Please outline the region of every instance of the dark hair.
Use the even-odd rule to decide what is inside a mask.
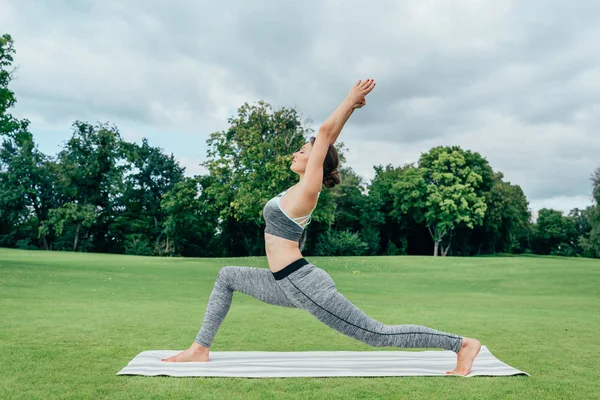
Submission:
[[[339,163],[339,156],[335,147],[330,143],[323,165],[323,184],[328,188],[332,188],[336,185],[340,184],[341,180],[340,173],[338,169]],[[310,137],[310,142],[313,146],[316,139],[315,137]]]

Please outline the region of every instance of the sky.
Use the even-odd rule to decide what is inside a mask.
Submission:
[[[338,139],[346,145],[347,164],[367,181],[373,178],[375,165],[412,163],[434,146],[460,145],[463,149],[479,152],[507,181],[521,186],[534,212],[545,207],[566,211],[591,205],[591,173],[600,166],[600,2],[593,0],[565,1],[550,0],[492,1],[464,0],[376,1],[207,1],[105,0],[57,0],[50,2],[23,0],[0,0],[0,33],[9,33],[15,41],[17,69],[11,87],[19,101],[11,113],[20,118],[28,118],[40,151],[54,156],[71,136],[74,120],[116,124],[125,140],[139,142],[145,136],[151,144],[175,155],[189,176],[207,172],[199,165],[206,157],[206,141],[211,133],[227,129],[227,121],[243,103],[263,100],[276,107],[295,107],[317,133],[319,126],[346,96],[351,86],[361,79],[374,78],[378,84],[367,98],[367,105],[353,114]]]

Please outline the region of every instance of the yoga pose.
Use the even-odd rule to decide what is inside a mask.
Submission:
[[[199,333],[190,348],[172,357],[161,360],[171,362],[208,361],[211,344],[230,307],[234,290],[242,292],[269,304],[306,310],[325,324],[343,334],[372,346],[389,346],[403,348],[443,348],[457,353],[457,367],[447,374],[466,375],[470,373],[473,362],[481,347],[480,341],[416,325],[387,325],[368,316],[337,291],[335,283],[327,272],[304,259],[301,253],[303,246],[300,241],[317,203],[322,186],[329,188],[341,183],[338,168],[339,160],[334,144],[344,125],[355,109],[363,107],[366,103],[365,96],[375,88],[375,82],[371,79],[357,83],[352,87],[347,97],[320,128],[316,140],[313,136],[298,152],[293,153],[293,161],[290,167],[300,178],[298,183],[267,202],[262,212],[266,223],[265,243],[269,269],[238,266],[225,266],[218,272]]]

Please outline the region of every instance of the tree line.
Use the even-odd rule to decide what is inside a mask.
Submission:
[[[73,122],[71,136],[57,155],[43,154],[35,144],[28,119],[16,119],[9,112],[16,102],[15,94],[9,88],[13,73],[14,42],[9,35],[2,35],[0,42],[0,247],[165,256],[186,256],[207,257],[265,255],[262,209],[267,200],[297,182],[297,176],[289,168],[293,153],[305,143],[312,132],[301,119],[296,109],[283,107],[276,109],[264,102],[242,105],[228,121],[229,129],[211,134],[207,142],[206,173],[189,177],[173,155],[149,144],[145,137],[140,144],[125,141],[116,126],[106,123]],[[584,210],[574,209],[567,216],[558,210],[542,209],[534,222],[521,186],[505,181],[502,173],[493,169],[482,155],[456,146],[434,147],[422,155],[417,163],[395,166],[391,164],[374,166],[375,176],[368,183],[344,163],[345,144],[338,142],[335,146],[340,154],[342,185],[323,190],[307,231],[304,255],[381,255],[422,254],[465,256],[504,253],[526,253],[600,257],[600,166],[591,176],[592,204]]]

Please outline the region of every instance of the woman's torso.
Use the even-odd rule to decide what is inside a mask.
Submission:
[[[265,231],[265,248],[269,267],[272,272],[276,272],[284,268],[294,261],[302,257],[299,247],[298,237],[310,222],[310,217],[318,201],[318,196],[311,199],[306,199],[298,185],[294,186],[271,199],[265,206],[265,219],[267,222],[267,228]],[[276,216],[278,224],[275,229],[268,224],[273,225],[273,220]]]

